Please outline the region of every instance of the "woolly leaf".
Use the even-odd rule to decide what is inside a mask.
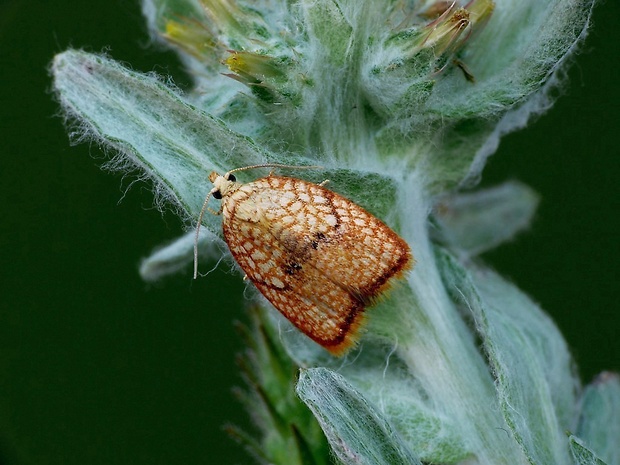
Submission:
[[[468,273],[447,255],[441,255],[441,260],[448,287],[460,291],[455,297],[462,298],[474,319],[495,374],[500,405],[507,424],[519,445],[532,464],[565,463],[569,460],[563,439],[564,431],[569,428],[576,412],[576,394],[579,384],[572,370],[571,360],[565,342],[554,324],[528,297],[489,269],[473,268]]]
[[[105,57],[75,50],[70,50],[56,56],[53,63],[54,85],[66,114],[80,121],[79,135],[84,138],[90,137],[117,150],[125,157],[121,163],[131,163],[143,170],[145,174],[159,184],[169,200],[180,206],[193,217],[197,217],[209,189],[208,174],[214,169],[224,172],[229,168],[275,160],[273,155],[257,146],[251,140],[228,129],[224,123],[196,109],[184,101],[179,93],[163,84],[155,76],[136,73]],[[206,217],[206,225],[213,231],[217,231],[214,218]]]
[[[581,410],[577,434],[589,448],[609,465],[620,465],[620,377],[617,373],[603,372],[583,391],[581,402]]]
[[[519,232],[529,225],[536,209],[539,199],[535,192],[528,187],[518,182],[508,182],[499,186],[470,193],[456,194],[445,199],[436,206],[434,214],[439,230],[440,239],[448,245],[451,249],[467,256],[475,256],[491,249],[512,238]]]
[[[598,457],[587,447],[583,443],[580,439],[573,435],[569,436],[569,443],[572,455],[574,459],[576,465],[611,465],[611,462],[607,463],[602,460]]]
[[[193,263],[194,257],[195,230],[183,235],[169,244],[157,249],[148,257],[141,262],[139,271],[142,278],[148,282],[152,282],[157,281],[169,275],[174,274],[182,270],[189,269],[189,265]],[[214,258],[221,258],[223,249],[222,240],[206,229],[201,229],[198,244],[198,249],[200,253],[199,259]]]
[[[364,399],[363,395],[352,387],[342,376],[324,368],[302,370],[296,390],[299,396],[313,412],[321,425],[336,456],[345,464],[375,464],[408,465],[421,463],[404,444],[397,433],[379,411]]]

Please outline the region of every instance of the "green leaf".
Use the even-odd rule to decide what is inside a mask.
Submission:
[[[183,270],[188,270],[194,259],[194,245],[196,232],[192,230],[166,245],[158,248],[148,257],[141,262],[139,270],[141,278],[148,282],[154,282]],[[199,258],[199,262],[203,259],[211,258],[216,260],[221,258],[224,246],[222,240],[206,229],[201,229],[198,242]]]
[[[539,197],[532,189],[518,182],[508,182],[499,186],[470,193],[455,194],[441,201],[435,208],[434,215],[439,231],[439,239],[448,245],[451,250],[467,256],[475,256],[496,247],[502,243],[513,238],[516,234],[529,226],[539,201]]]
[[[605,460],[608,465],[620,465],[620,377],[617,373],[603,372],[591,384],[586,387],[581,398],[581,409],[577,434],[597,456]]]
[[[587,447],[583,443],[579,438],[573,435],[569,435],[569,441],[570,449],[576,465],[611,465],[613,462],[607,463],[605,462],[598,457]],[[618,439],[616,438],[616,444]]]
[[[377,464],[404,465],[421,464],[421,462],[416,458],[382,414],[373,406],[341,376],[330,370],[323,368],[301,370],[300,378],[296,389],[299,396],[313,412],[321,425],[336,456],[345,464],[362,464],[373,465]]]
[[[301,3],[305,11],[307,25],[311,32],[311,36],[319,42],[318,46],[328,55],[333,65],[338,66],[342,66],[345,62],[351,47],[353,29],[351,25],[344,16],[337,2],[333,0],[303,0]]]
[[[408,118],[397,118],[380,130],[378,145],[409,159],[414,166],[430,166],[425,178],[432,192],[440,193],[468,181],[477,180],[488,156],[494,153],[502,136],[525,126],[530,117],[545,112],[553,100],[552,94],[561,84],[561,70],[586,36],[594,0],[574,0],[526,1],[506,0],[499,1],[485,29],[465,45],[459,58],[465,63],[475,78],[475,83],[469,82],[458,69],[452,68],[438,75],[430,97],[426,98],[424,107],[412,112]]]
[[[554,323],[523,293],[489,269],[471,266],[467,271],[445,253],[439,255],[447,285],[471,312],[496,378],[498,395],[503,415],[514,437],[531,463],[537,465],[568,463],[568,452],[563,439],[564,431],[569,428],[575,416],[576,394],[579,384],[572,370],[572,361],[565,342]]]
[[[138,167],[159,186],[166,199],[182,207],[186,215],[196,219],[209,189],[208,175],[213,168],[225,173],[229,168],[275,160],[273,154],[259,147],[248,138],[232,131],[221,121],[186,103],[178,92],[165,85],[155,76],[136,73],[105,57],[75,50],[70,50],[56,56],[53,63],[54,86],[67,116],[80,120],[78,135],[83,138],[92,138],[120,152],[124,157],[119,162],[119,168],[126,168],[129,163]],[[219,233],[219,228],[213,215],[205,215],[205,223],[212,232]]]
[[[278,333],[264,327],[261,320],[266,310],[253,306],[250,311],[251,329],[241,325],[240,329],[251,348],[237,359],[249,389],[236,391],[238,396],[252,416],[255,424],[260,428],[262,434],[259,441],[237,434],[251,450],[259,449],[261,456],[265,457],[264,463],[283,465],[304,465],[308,464],[323,465],[330,463],[328,445],[322,430],[312,414],[295,394],[293,387],[296,377],[297,368],[278,343]]]

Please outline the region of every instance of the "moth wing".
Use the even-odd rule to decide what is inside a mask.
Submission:
[[[391,278],[399,276],[413,265],[413,261],[408,244],[381,221],[353,202],[321,186],[297,179],[269,177],[264,180],[278,180],[279,184],[270,197],[270,207],[265,209],[266,219],[280,242],[284,243],[293,253],[301,257],[330,279],[368,303],[383,291]],[[291,185],[286,189],[280,189],[284,181],[284,186]],[[291,192],[297,195],[292,201]]]
[[[344,288],[336,283],[315,267],[308,263],[298,263],[278,241],[273,240],[269,230],[261,223],[249,223],[243,220],[225,222],[224,235],[234,258],[256,287],[283,315],[305,334],[330,351],[336,354],[341,353],[353,344],[362,319],[364,304]]]

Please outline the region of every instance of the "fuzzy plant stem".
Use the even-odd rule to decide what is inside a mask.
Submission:
[[[148,281],[191,268],[196,222],[209,187],[209,174],[255,164],[318,165],[323,169],[288,171],[284,174],[317,183],[329,178],[329,188],[359,204],[398,232],[410,245],[417,264],[405,279],[368,311],[363,334],[357,347],[338,359],[297,331],[256,292],[250,312],[250,328],[241,328],[249,349],[239,362],[250,389],[238,393],[258,424],[258,438],[231,426],[230,431],[261,463],[286,464],[533,464],[620,464],[620,382],[617,374],[605,373],[584,389],[578,380],[567,346],[556,326],[531,299],[484,264],[477,256],[509,239],[529,224],[538,203],[537,195],[518,181],[466,193],[478,180],[487,157],[493,153],[502,135],[524,126],[530,117],[549,108],[569,58],[585,37],[594,0],[473,0],[469,1],[319,0],[143,0],[143,11],[154,40],[176,50],[194,79],[192,88],[184,93],[157,75],[136,73],[107,56],[72,49],[56,56],[51,67],[56,92],[75,141],[95,141],[115,154],[106,167],[126,171],[135,169],[153,182],[160,205],[171,205],[186,222],[188,230],[176,242],[157,251],[142,264],[141,275]],[[198,242],[199,261],[231,259],[222,237],[220,216],[205,214]],[[268,168],[236,173],[243,183],[267,174]]]

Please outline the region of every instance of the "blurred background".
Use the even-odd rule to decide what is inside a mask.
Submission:
[[[138,262],[155,247],[178,236],[182,226],[174,215],[155,210],[150,185],[125,178],[99,170],[106,157],[96,145],[71,146],[53,97],[47,68],[54,54],[73,46],[96,52],[103,50],[137,70],[170,74],[181,88],[189,83],[173,54],[150,47],[137,1],[112,0],[0,1],[0,195],[0,465],[69,464],[167,464],[252,463],[221,428],[229,422],[246,427],[251,423],[230,390],[243,384],[235,365],[235,354],[243,349],[232,322],[245,321],[242,278],[224,267],[194,282],[188,272],[152,286],[140,281]],[[584,383],[603,370],[620,370],[620,318],[617,305],[620,252],[618,247],[620,98],[618,32],[620,3],[608,0],[596,7],[590,36],[569,72],[570,82],[552,110],[521,131],[507,136],[485,170],[482,184],[488,186],[510,179],[522,180],[543,196],[533,227],[516,240],[485,256],[488,262],[533,297],[557,322],[572,350]]]

